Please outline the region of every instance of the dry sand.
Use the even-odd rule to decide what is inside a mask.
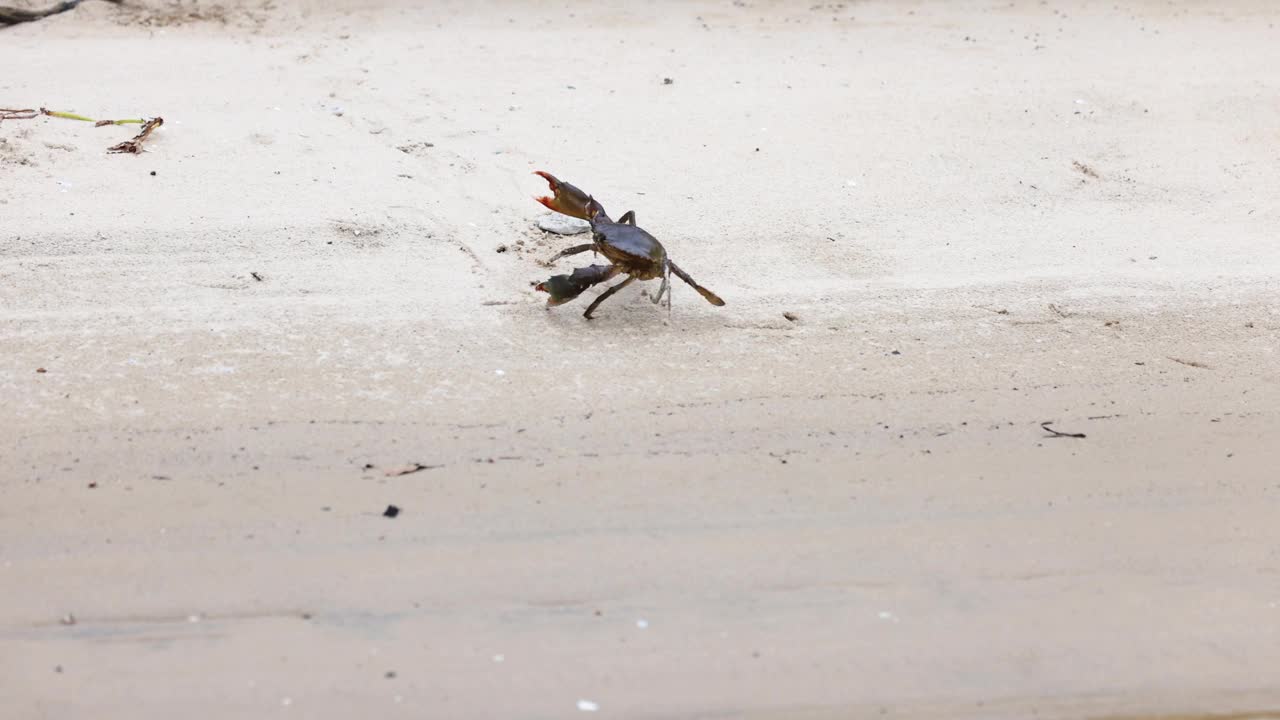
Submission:
[[[102,117],[164,115],[166,122],[139,157],[103,153],[133,131],[48,118],[0,123],[0,715],[6,718],[559,718],[587,716],[643,718],[1082,718],[1280,710],[1280,248],[1280,8],[1270,2],[746,3],[297,3],[83,5],[71,13],[0,31],[0,106],[44,106]],[[729,302],[715,309],[680,284],[671,318],[630,287],[584,322],[586,299],[548,312],[529,284],[551,274],[537,261],[578,240],[539,233],[536,168],[550,171],[637,215],[686,269]],[[1049,437],[1043,423],[1087,438]]]

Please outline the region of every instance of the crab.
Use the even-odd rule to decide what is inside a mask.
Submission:
[[[534,198],[552,211],[589,221],[594,242],[567,248],[548,260],[546,264],[550,265],[567,256],[592,251],[610,261],[607,265],[595,264],[575,270],[571,275],[557,275],[536,285],[535,290],[549,293],[548,307],[561,305],[574,299],[590,287],[607,281],[619,275],[627,275],[626,279],[602,292],[585,310],[582,317],[589,319],[602,302],[636,280],[646,281],[661,278],[662,282],[652,301],[657,305],[665,292],[669,311],[671,298],[669,278],[672,273],[691,286],[712,305],[723,306],[724,302],[718,295],[702,286],[670,260],[664,247],[655,237],[637,226],[634,211],[625,212],[616,222],[609,217],[600,203],[582,190],[543,171],[534,171],[549,183],[552,195]]]

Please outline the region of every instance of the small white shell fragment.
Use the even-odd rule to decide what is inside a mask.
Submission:
[[[649,627],[648,621],[642,618],[636,620],[636,627],[641,629],[645,629]]]
[[[495,654],[493,657],[493,662],[500,663],[504,662],[505,658],[504,654]]]
[[[548,214],[538,218],[537,225],[541,230],[561,235],[574,235],[586,232],[590,229],[590,224],[583,220],[559,214]]]
[[[599,705],[591,700],[581,699],[577,703],[578,710],[585,712],[595,712],[599,710]]]

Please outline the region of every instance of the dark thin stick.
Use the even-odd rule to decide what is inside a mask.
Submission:
[[[33,109],[18,109],[0,108],[0,121],[14,119],[31,119],[36,117],[41,113],[37,110]]]
[[[393,477],[407,475],[419,472],[424,470],[435,469],[444,466],[440,465],[427,465],[415,462],[405,466],[394,468],[384,471],[384,475],[388,477]]]
[[[1050,437],[1057,437],[1076,438],[1083,439],[1087,437],[1084,433],[1068,433],[1055,430],[1049,427],[1052,421],[1041,422],[1042,429],[1051,434]]]

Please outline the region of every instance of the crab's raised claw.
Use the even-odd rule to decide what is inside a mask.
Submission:
[[[534,198],[546,207],[554,211],[574,217],[590,221],[598,215],[604,215],[604,209],[596,200],[578,188],[566,182],[561,181],[549,173],[535,170],[534,174],[541,176],[547,181],[553,195]]]

